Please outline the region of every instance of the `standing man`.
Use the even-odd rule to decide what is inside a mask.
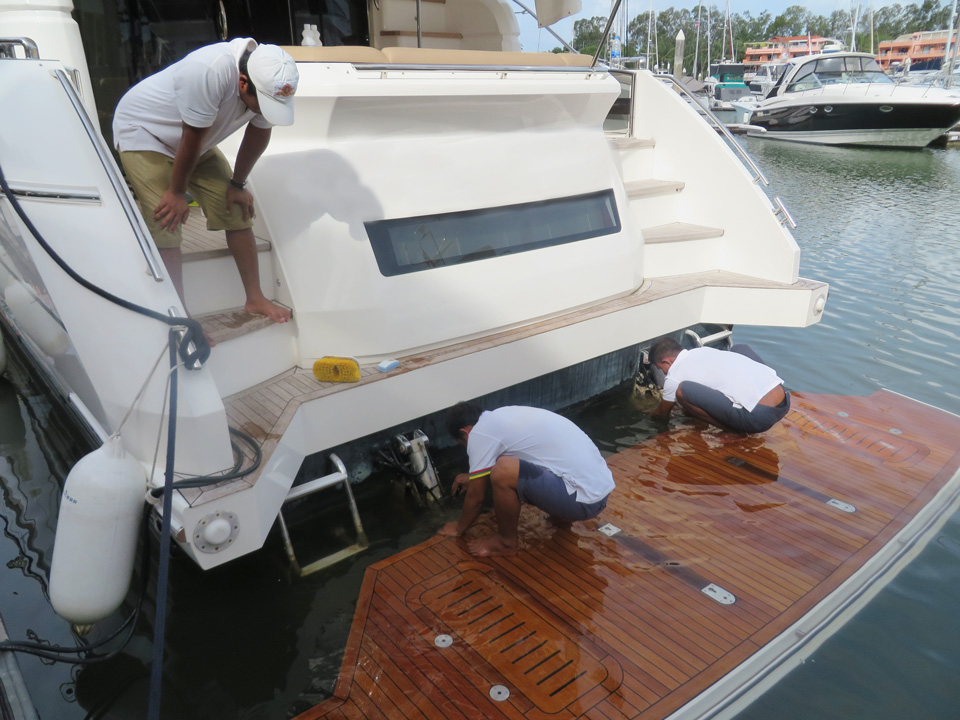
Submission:
[[[651,350],[651,363],[666,374],[661,402],[652,414],[654,418],[666,418],[678,401],[687,413],[716,426],[739,434],[760,433],[769,429],[786,415],[790,406],[790,395],[783,387],[783,380],[746,345],[734,345],[729,352],[705,347],[686,350],[670,337],[656,343]]]
[[[522,503],[529,503],[548,513],[554,521],[569,522],[593,518],[605,508],[608,496],[615,486],[611,472],[595,444],[574,423],[550,411],[531,407],[509,406],[485,412],[476,403],[460,402],[448,412],[446,423],[448,431],[457,442],[466,447],[469,459],[469,473],[456,476],[452,488],[453,495],[465,490],[464,504],[459,521],[448,522],[438,531],[441,536],[459,537],[471,526],[480,514],[488,479],[493,486],[493,502],[499,533],[471,540],[467,545],[471,554],[479,556],[508,555],[517,552],[519,514]]]
[[[286,323],[291,311],[268,300],[260,288],[257,253],[252,227],[254,213],[253,196],[246,188],[248,175],[269,143],[272,126],[293,124],[293,98],[300,77],[294,60],[276,45],[260,45],[247,37],[199,48],[176,63],[136,84],[120,99],[113,121],[114,141],[125,170],[140,202],[141,211],[183,303],[181,227],[191,213],[185,194],[188,188],[205,213],[208,230],[225,230],[227,244],[236,262],[246,295],[245,309]],[[232,169],[216,145],[245,124],[244,136]]]

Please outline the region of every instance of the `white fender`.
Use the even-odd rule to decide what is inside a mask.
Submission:
[[[58,519],[50,577],[50,598],[56,612],[76,625],[92,624],[112,613],[125,597],[132,574],[146,487],[146,475],[141,465],[123,450],[121,441],[117,436],[82,458],[71,470],[65,482]]]

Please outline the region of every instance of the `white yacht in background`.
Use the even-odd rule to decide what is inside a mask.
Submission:
[[[924,147],[960,121],[960,92],[949,89],[898,84],[884,73],[872,54],[857,52],[833,52],[798,58],[792,61],[780,79],[754,107],[740,107],[753,112],[737,119],[756,127],[749,134],[767,138],[806,143],[900,147]]]

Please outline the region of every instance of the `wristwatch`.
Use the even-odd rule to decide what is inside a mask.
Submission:
[[[231,178],[229,181],[230,185],[239,190],[245,189],[247,185],[247,181],[237,181]]]

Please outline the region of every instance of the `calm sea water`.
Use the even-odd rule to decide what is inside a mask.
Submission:
[[[960,370],[960,201],[960,150],[889,151],[804,147],[750,139],[743,140],[800,224],[795,235],[803,251],[801,274],[831,282],[831,294],[823,322],[809,329],[737,328],[737,340],[751,343],[794,390],[865,395],[884,387],[960,414],[960,392],[955,378]],[[374,547],[359,559],[303,580],[291,581],[281,549],[275,547],[204,574],[185,561],[172,567],[163,717],[185,719],[287,718],[331,693],[365,566],[430,536],[457,508],[420,509],[410,497],[386,481],[373,480],[360,487],[359,503]],[[799,669],[741,715],[741,719],[960,718],[960,517],[954,517],[914,563]],[[10,636],[71,645],[70,628],[51,611],[45,592],[60,481],[82,451],[66,432],[58,412],[34,391],[17,392],[0,380],[0,563],[0,608]],[[152,631],[146,618],[121,656],[80,670],[21,656],[20,664],[33,700],[43,720],[144,718]],[[579,408],[574,417],[607,452],[629,447],[657,430],[625,394]]]

